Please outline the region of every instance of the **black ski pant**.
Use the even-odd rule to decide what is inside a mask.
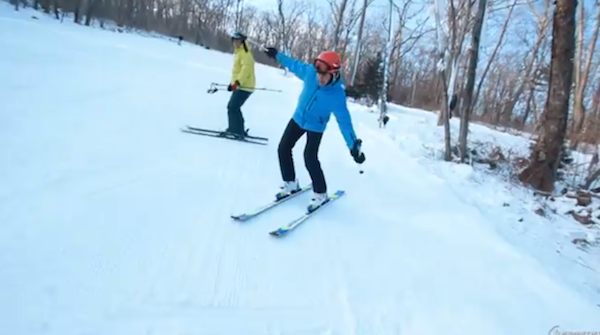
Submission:
[[[303,129],[291,118],[283,134],[279,144],[278,151],[279,160],[282,178],[285,181],[292,181],[296,180],[294,165],[292,154],[292,150],[299,138],[305,133],[307,134],[307,140],[304,152],[304,157],[305,165],[313,182],[313,190],[317,193],[326,193],[327,189],[324,175],[318,157],[318,152],[322,137],[322,133],[307,131]]]
[[[234,133],[241,134],[245,133],[244,123],[244,119],[242,115],[241,108],[244,103],[248,99],[252,92],[250,92],[238,89],[232,93],[227,107],[228,111],[228,126],[227,130]]]

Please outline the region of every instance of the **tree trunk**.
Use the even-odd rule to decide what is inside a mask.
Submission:
[[[58,21],[60,18],[60,13],[59,8],[60,6],[58,0],[53,0],[53,4],[55,17]]]
[[[97,7],[97,1],[99,0],[87,0],[85,12],[86,19],[85,20],[85,26],[90,26],[95,13],[96,5]]]
[[[580,136],[585,133],[584,124],[586,116],[586,109],[584,103],[586,89],[588,85],[588,81],[597,40],[598,40],[600,28],[600,5],[599,5],[592,37],[588,46],[588,50],[585,63],[583,57],[583,45],[584,25],[583,21],[584,17],[583,10],[584,4],[580,3],[580,22],[578,32],[578,48],[575,63],[575,85],[574,108],[573,115],[574,119],[573,124],[573,137],[570,148],[575,150],[580,140]]]
[[[447,57],[448,36],[444,34],[442,27],[442,21],[440,13],[442,8],[439,0],[435,0],[434,4],[436,24],[436,32],[437,52],[438,54],[440,67],[438,68],[440,80],[442,86],[443,92],[441,97],[443,104],[440,109],[440,114],[438,120],[438,125],[444,124],[444,141],[445,145],[444,156],[445,161],[450,161],[452,157],[451,152],[451,138],[449,120],[450,111],[449,94],[448,95],[449,88],[447,84],[447,70],[456,68],[450,64],[453,62],[453,47],[450,48],[449,57]],[[450,34],[452,34],[452,41],[451,45],[454,45],[456,28],[455,23],[454,8],[451,1],[449,18],[451,25]],[[454,80],[450,79],[451,85],[453,85]],[[451,77],[456,74],[453,71]],[[447,64],[443,64],[445,60]]]
[[[82,0],[75,0],[74,15],[74,23],[79,24],[80,24],[81,20],[82,4]]]
[[[366,13],[366,10],[368,6],[368,0],[364,0],[359,26],[357,41],[355,49],[354,59],[354,63],[352,72],[351,81],[350,80],[351,85],[354,85],[359,62],[360,58],[360,54],[364,25]]]
[[[279,50],[280,50],[285,53],[289,51],[285,49],[286,43],[286,35],[285,37],[286,27],[285,16],[283,12],[283,0],[278,0],[277,3],[277,7],[279,19],[279,34],[278,38],[279,40],[277,44],[279,45]]]
[[[468,67],[467,72],[467,81],[464,94],[464,109],[461,115],[460,129],[459,136],[460,160],[463,164],[466,158],[468,131],[468,127],[473,108],[472,104],[478,59],[481,33],[486,11],[487,0],[479,0],[479,6],[476,18],[473,27]]]
[[[573,117],[573,122],[571,125],[571,130],[573,134],[580,130],[583,123],[585,111],[583,109],[583,103],[581,93],[581,81],[582,69],[583,55],[585,28],[584,24],[585,18],[584,4],[579,5],[579,21],[576,30],[576,46],[574,62],[574,77],[575,87]],[[571,148],[574,149],[576,145],[577,141],[571,141]]]
[[[530,87],[529,94],[526,103],[526,108],[520,123],[521,130],[524,130],[526,125],[527,120],[532,113],[532,109],[533,111],[535,107],[535,100],[534,96],[535,92],[534,86]]]
[[[450,39],[447,35],[444,42],[448,49],[449,50],[448,59],[444,66],[446,66],[444,76],[448,81],[444,85],[446,91],[448,107],[452,99],[456,99],[455,95],[457,74],[458,70],[459,61],[462,54],[462,47],[464,39],[464,34],[458,35],[462,33],[458,29],[458,14],[453,1],[448,2],[449,10],[447,19],[449,22],[449,29]],[[449,130],[451,128],[445,123],[451,118],[454,108],[445,108],[440,111],[437,125],[439,126],[444,125],[445,129]],[[450,144],[446,144],[446,148],[450,148]],[[451,138],[448,134],[444,137]],[[447,115],[443,114],[447,112],[451,113]],[[438,2],[436,6],[441,6]]]
[[[415,105],[415,100],[416,90],[418,85],[417,84],[418,76],[418,72],[414,72],[413,78],[412,81],[412,86],[411,103],[411,107],[414,107]]]
[[[391,53],[393,45],[393,34],[392,27],[393,23],[392,12],[392,1],[390,0],[390,4],[388,22],[388,33],[386,46],[384,50],[383,61],[383,82],[382,87],[380,93],[380,113],[387,113],[387,104],[388,86],[389,78]]]
[[[519,176],[520,180],[536,189],[547,192],[553,192],[556,179],[556,173],[566,132],[571,88],[573,81],[573,61],[575,45],[575,16],[577,4],[577,0],[557,0],[555,5],[553,26],[552,49],[552,55],[550,69],[548,94],[545,109],[542,116],[543,122],[541,133],[532,152],[529,166]]]
[[[50,0],[41,0],[41,5],[43,9],[44,13],[49,14],[50,12]]]
[[[340,8],[338,13],[337,14],[336,23],[334,31],[333,42],[333,49],[334,51],[338,51],[338,47],[342,26],[344,22],[343,21],[344,16],[347,3],[347,0],[341,0]]]

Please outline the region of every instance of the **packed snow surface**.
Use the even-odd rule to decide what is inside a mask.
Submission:
[[[442,162],[428,154],[424,144],[442,141],[433,113],[397,107],[387,129],[378,129],[377,115],[360,105],[350,104],[355,130],[363,142],[367,160],[360,175],[333,117],[319,152],[330,192],[345,189],[346,194],[284,238],[276,239],[267,233],[303,213],[311,195],[303,195],[245,224],[231,221],[230,214],[246,212],[272,199],[280,183],[276,145],[293,111],[302,84],[297,78],[283,76],[281,70],[257,64],[257,86],[278,89],[284,92],[255,91],[242,109],[251,134],[270,138],[268,147],[183,133],[179,129],[186,124],[224,130],[229,92],[206,93],[211,82],[228,83],[233,55],[153,37],[115,32],[58,21],[33,10],[14,11],[8,4],[0,3],[0,330],[11,335],[253,334],[318,335],[398,334],[413,335],[544,335],[557,325],[561,331],[600,331],[600,300],[597,259],[573,246],[557,227],[560,223],[531,214],[527,191],[508,188],[502,181],[468,166]],[[294,151],[299,178],[303,184],[309,181],[302,157],[303,138]],[[475,126],[478,136],[498,136],[498,141],[522,143],[526,140]]]

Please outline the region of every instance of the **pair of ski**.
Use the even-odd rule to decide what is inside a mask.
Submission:
[[[256,144],[263,145],[268,145],[268,138],[248,135],[242,137],[242,136],[224,131],[219,131],[188,126],[186,128],[182,128],[181,131],[186,133],[227,139]]]
[[[311,217],[321,209],[325,207],[345,194],[344,190],[339,190],[328,196],[327,201],[318,207],[311,210],[307,209],[307,211],[303,214],[284,225],[268,233],[276,237],[280,237],[285,235],[292,231]],[[232,215],[231,218],[235,220],[244,222],[256,217],[263,213],[264,213],[280,204],[297,197],[302,194],[312,189],[312,184],[303,187],[297,192],[291,194],[283,198],[275,200],[257,208],[250,212],[237,215]]]

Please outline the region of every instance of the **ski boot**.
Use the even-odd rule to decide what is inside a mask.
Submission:
[[[227,136],[231,133],[228,127],[226,130],[222,131],[220,131],[218,135],[221,137],[229,137]]]
[[[280,187],[281,191],[276,194],[276,200],[278,201],[283,199],[290,195],[295,193],[301,190],[301,189],[297,180],[295,181],[287,181]]]
[[[313,196],[308,207],[307,206],[307,211],[310,213],[314,211],[324,204],[329,200],[327,193],[313,193]]]
[[[222,137],[227,137],[240,140],[244,139],[248,134],[249,129],[246,129],[246,130],[242,132],[232,131],[229,128],[219,134]]]

